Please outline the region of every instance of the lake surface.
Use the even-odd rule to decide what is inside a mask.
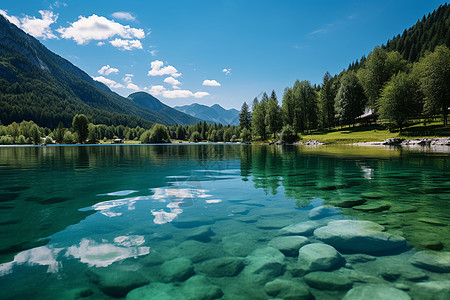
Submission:
[[[278,298],[293,299],[358,299],[362,290],[393,299],[448,299],[450,295],[450,195],[450,154],[396,149],[341,146],[311,148],[299,146],[203,145],[173,145],[50,146],[46,147],[0,147],[0,299],[264,299]],[[383,225],[378,237],[389,236],[385,249],[357,248],[357,242],[341,245],[318,234],[317,228],[329,228],[339,220],[367,220]],[[328,252],[325,265],[304,254],[299,255],[308,245],[323,246],[324,242],[333,246],[340,252],[335,262]],[[402,247],[391,247],[394,237],[407,239]],[[416,254],[438,253],[433,262]]]

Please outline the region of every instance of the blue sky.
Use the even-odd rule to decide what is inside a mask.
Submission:
[[[75,0],[48,1],[44,0],[22,1],[5,0],[0,5],[0,13],[7,15],[10,20],[37,38],[52,51],[67,59],[96,79],[109,85],[111,89],[124,96],[136,91],[148,91],[169,106],[190,104],[195,102],[208,105],[219,104],[226,108],[240,108],[244,101],[250,102],[264,91],[276,90],[280,103],[285,86],[292,86],[296,79],[320,83],[325,72],[338,73],[350,63],[371,51],[375,45],[381,45],[388,39],[413,25],[421,18],[445,2],[432,0],[364,1],[302,1],[298,0],[258,1],[177,1],[122,1],[100,0],[93,1]]]

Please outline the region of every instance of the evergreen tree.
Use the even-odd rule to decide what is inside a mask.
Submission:
[[[271,94],[270,99],[273,99],[278,102],[278,100],[276,94],[274,90],[272,90]]]
[[[41,143],[41,134],[39,128],[35,123],[31,128],[30,135],[32,136],[30,136],[33,143],[33,144],[38,145]]]
[[[64,128],[64,124],[61,122],[60,121],[57,127],[54,132],[54,136],[57,142],[61,144],[62,142],[63,144],[64,137],[65,131],[66,133],[66,128]]]
[[[266,140],[266,126],[265,122],[266,110],[267,103],[263,101],[261,101],[255,108],[252,115],[252,133],[254,138],[258,137],[258,135],[262,141]]]
[[[334,88],[333,79],[327,70],[323,78],[323,82],[322,87],[319,93],[319,106],[321,122],[323,127],[330,128],[334,125],[335,111],[335,107],[334,100],[336,96],[336,92]]]
[[[292,125],[293,123],[294,125],[294,117],[295,109],[293,93],[293,89],[288,87],[286,87],[284,91],[282,105],[282,114],[283,123],[287,125],[288,124]]]
[[[268,134],[272,133],[273,134],[273,138],[275,138],[276,133],[281,129],[282,125],[282,113],[281,108],[278,103],[276,99],[272,98],[268,100],[265,118],[265,122]]]
[[[245,128],[250,129],[251,127],[251,113],[249,110],[249,108],[246,102],[244,102],[242,106],[241,111],[239,114],[239,119],[241,128]]]
[[[336,118],[338,118],[341,124],[355,124],[355,118],[363,113],[364,108],[366,101],[363,89],[359,82],[357,77],[354,72],[348,72],[343,75],[341,80],[341,84],[336,97],[335,102]]]
[[[258,97],[255,97],[252,103],[252,112],[254,111],[259,103],[259,102],[257,98]]]

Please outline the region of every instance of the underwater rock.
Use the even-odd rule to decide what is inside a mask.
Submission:
[[[277,249],[283,253],[284,255],[292,257],[296,257],[300,248],[301,247],[307,244],[309,244],[309,240],[305,237],[301,236],[284,236],[280,237],[276,237],[269,242],[268,245]]]
[[[280,235],[301,235],[308,236],[313,234],[314,230],[321,226],[318,223],[314,221],[305,221],[307,222],[303,222],[290,225],[281,229],[280,230]]]
[[[184,258],[178,258],[165,262],[161,266],[160,272],[161,274],[161,278],[166,282],[172,282],[176,281],[180,282],[186,280],[194,274],[194,268],[192,263],[190,259]]]
[[[384,197],[385,195],[383,193],[377,192],[365,192],[367,193],[362,193],[361,196],[362,198],[369,199],[380,199]]]
[[[186,298],[170,298],[173,299],[178,299],[199,300],[211,300],[220,298],[223,296],[223,292],[220,287],[211,283],[206,276],[202,275],[197,275],[188,279],[184,284],[182,288],[183,294]]]
[[[201,226],[214,224],[215,220],[213,218],[209,217],[205,217],[198,219],[198,218],[182,216],[178,218],[171,222],[172,225],[178,228],[192,228]]]
[[[394,213],[404,213],[415,212],[417,211],[417,207],[409,205],[405,205],[397,204],[395,206],[391,207],[390,211]]]
[[[445,300],[449,299],[450,293],[450,280],[444,280],[440,281],[431,281],[418,283],[414,285],[412,289],[412,293],[416,299],[427,300]]]
[[[172,258],[184,257],[189,259],[195,263],[210,259],[222,255],[222,251],[217,244],[209,243],[203,243],[198,241],[192,240],[188,240],[172,248],[167,251],[167,256],[169,259]]]
[[[373,202],[375,203],[370,203],[356,206],[352,207],[355,210],[366,212],[379,212],[387,210],[389,210],[391,206],[389,203],[385,202]]]
[[[418,218],[417,220],[421,222],[437,226],[447,226],[447,224],[443,223],[440,221],[436,219],[424,217],[422,218]]]
[[[413,256],[410,260],[411,263],[416,266],[430,271],[444,273],[450,273],[450,252],[446,252],[424,251],[419,251],[413,255]]]
[[[249,212],[250,211],[248,207],[240,205],[236,205],[228,208],[228,211],[232,214],[237,215],[235,214],[242,215],[247,215]]]
[[[334,247],[340,251],[358,253],[365,253],[367,254],[392,250],[401,248],[406,246],[406,241],[403,237],[394,235],[383,231],[384,227],[376,223],[370,221],[348,220],[330,221],[327,226],[319,228],[314,231],[314,236],[318,239]]]
[[[246,266],[243,272],[246,276],[251,276],[252,281],[261,282],[265,282],[269,280],[282,274],[285,268],[284,263],[285,256],[278,250],[272,247],[266,247],[262,248],[258,248],[245,258]]]
[[[311,210],[308,215],[310,219],[319,219],[336,215],[339,215],[342,211],[339,209],[335,207],[331,206],[318,206],[320,207],[316,207]]]
[[[154,251],[149,251],[151,252],[147,255],[141,258],[140,263],[147,266],[153,266],[162,264],[165,260],[163,256],[160,254]]]
[[[200,272],[205,273],[210,276],[216,277],[235,276],[241,272],[244,267],[244,259],[239,257],[220,257],[222,258],[217,258],[202,262],[195,268]]]
[[[93,283],[97,284],[100,290],[104,293],[112,297],[119,298],[125,297],[127,293],[134,289],[145,285],[149,283],[149,280],[144,277],[141,273],[135,270],[128,270],[124,268],[127,266],[120,266],[115,267],[103,268],[94,268],[90,269],[88,275],[90,279]]]
[[[181,289],[176,287],[172,284],[167,284],[156,282],[149,283],[151,284],[133,290],[126,295],[126,300],[142,300],[165,299],[185,299]]]
[[[301,247],[299,251],[298,262],[305,267],[308,272],[326,270],[331,269],[343,264],[344,260],[337,250],[331,246],[326,244],[318,243],[313,243]]]
[[[349,198],[351,199],[346,199],[335,204],[337,207],[346,208],[350,208],[355,206],[364,204],[367,200],[363,198]]]
[[[290,222],[289,220],[279,219],[261,219],[263,220],[258,220],[256,223],[256,227],[260,228],[261,229],[280,229],[290,224]]]
[[[239,233],[223,237],[222,241],[223,245],[223,250],[228,254],[232,256],[247,256],[250,252],[254,250],[254,244],[257,242],[254,236],[248,233],[242,232]]]
[[[307,274],[304,278],[305,282],[310,286],[322,290],[347,290],[351,288],[353,284],[351,280],[343,274],[336,272],[329,272],[317,271],[319,272],[314,272]]]
[[[185,234],[186,239],[191,239],[196,240],[202,242],[207,242],[211,241],[210,236],[214,235],[214,233],[211,228],[210,226],[201,226],[188,233]]]
[[[353,288],[349,291],[347,293],[343,298],[343,300],[384,300],[388,299],[403,300],[410,300],[411,298],[407,293],[401,290],[397,289],[385,284],[362,284],[364,285],[359,285]]]
[[[264,288],[267,294],[273,297],[278,297],[282,299],[290,300],[294,300],[313,299],[313,297],[310,292],[307,285],[301,282],[296,282],[288,280],[280,279],[276,279],[272,281],[265,284]]]
[[[421,241],[420,244],[421,245],[426,248],[430,249],[431,250],[442,250],[444,247],[443,243],[440,241],[434,240],[430,240],[432,241]]]
[[[373,256],[365,254],[352,254],[354,255],[349,255],[345,257],[347,262],[352,263],[363,263],[376,260],[377,259]]]

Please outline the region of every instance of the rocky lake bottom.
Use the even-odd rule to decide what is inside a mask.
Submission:
[[[380,157],[311,153],[297,147],[199,145],[195,146],[167,146],[49,147],[45,149],[0,149],[0,175],[5,179],[0,185],[0,299],[348,299],[448,299],[450,295],[450,193],[448,155],[391,152]]]

